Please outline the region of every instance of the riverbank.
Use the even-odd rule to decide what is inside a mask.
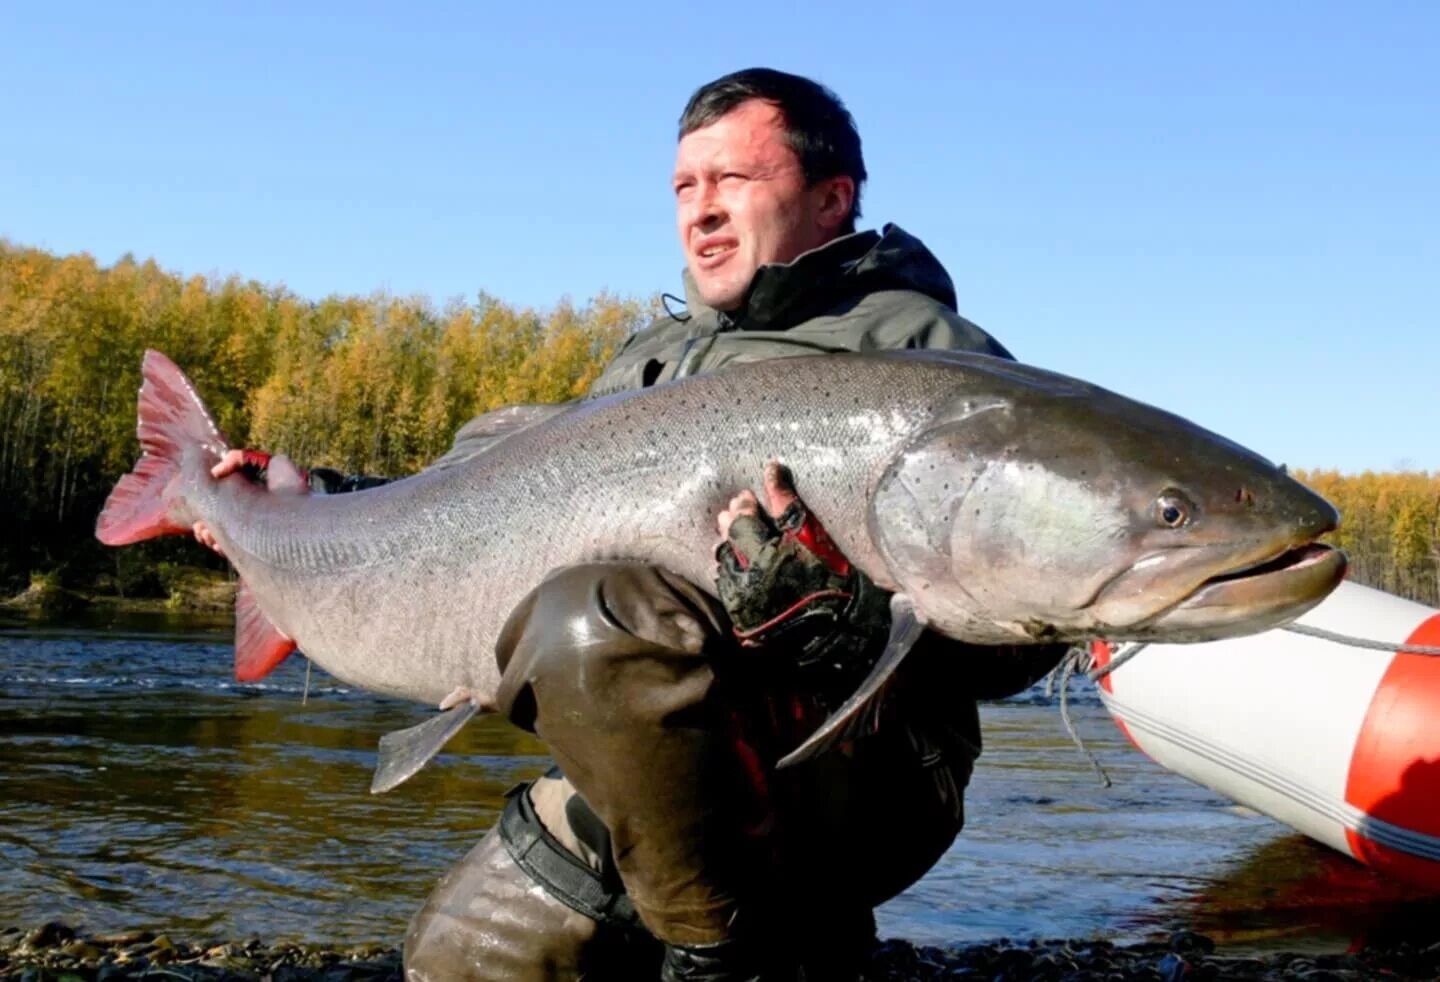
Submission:
[[[1091,940],[1055,940],[1015,945],[1007,941],[958,947],[918,946],[897,939],[881,942],[864,971],[863,982],[925,982],[942,979],[1035,980],[1039,982],[1082,982],[1086,980],[1158,980],[1169,981],[1301,979],[1310,982],[1371,979],[1403,981],[1440,978],[1440,944],[1422,948],[1404,945],[1342,954],[1272,953],[1256,958],[1217,952],[1213,941],[1201,935],[1181,931],[1164,943],[1122,946]],[[107,982],[134,979],[172,979],[223,982],[400,982],[401,952],[382,945],[265,944],[259,940],[196,943],[180,942],[148,931],[86,936],[58,922],[27,930],[14,927],[0,930],[0,980],[23,982]]]
[[[47,618],[65,618],[84,612],[128,614],[184,613],[207,614],[233,611],[238,581],[225,573],[199,568],[182,568],[168,573],[163,582],[165,596],[124,596],[101,589],[65,586],[56,575],[34,574],[27,588],[7,598],[0,598],[0,608],[30,613]]]

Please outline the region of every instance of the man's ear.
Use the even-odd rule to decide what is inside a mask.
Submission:
[[[848,176],[838,175],[817,182],[811,189],[817,203],[816,217],[822,226],[833,235],[848,223],[855,198],[855,181]]]

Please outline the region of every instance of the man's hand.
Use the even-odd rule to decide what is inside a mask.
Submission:
[[[817,518],[801,502],[788,471],[776,462],[768,464],[764,477],[765,509],[749,490],[736,495],[716,519],[722,540],[717,549],[717,592],[732,620],[735,636],[744,647],[783,648],[797,666],[824,665],[826,676],[843,688],[858,682],[884,644],[889,625],[888,597],[846,559]]]
[[[221,459],[211,470],[212,477],[218,481],[234,473],[242,471],[252,480],[264,484],[264,474],[271,455],[262,451],[231,449],[224,454]],[[224,552],[206,523],[198,520],[193,526],[193,532],[198,542],[223,556]]]
[[[732,499],[727,509],[717,517],[717,525],[722,539],[729,539],[736,519],[742,517],[756,520],[762,528],[777,529],[784,535],[793,533],[801,545],[839,576],[849,575],[850,564],[833,542],[821,524],[808,511],[800,500],[793,484],[793,478],[786,467],[772,460],[767,466],[763,478],[768,507],[763,518],[758,500],[748,488]],[[741,536],[753,536],[757,529],[741,530]],[[752,548],[762,544],[751,541]]]

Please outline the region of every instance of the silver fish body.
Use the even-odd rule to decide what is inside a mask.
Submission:
[[[751,364],[572,407],[510,434],[479,454],[373,489],[334,497],[267,490],[236,476],[216,482],[207,471],[224,448],[195,427],[174,441],[180,461],[162,493],[170,532],[205,520],[270,621],[328,673],[371,691],[434,705],[460,687],[489,705],[499,684],[493,645],[511,609],[553,569],[594,560],[630,560],[662,565],[704,587],[714,587],[715,516],[739,489],[756,485],[767,461],[778,458],[793,470],[802,496],[850,559],[883,587],[909,596],[930,629],[974,643],[1143,638],[1198,640],[1258,630],[1297,616],[1324,597],[1343,575],[1344,557],[1312,544],[1339,520],[1332,507],[1268,461],[1182,419],[1072,378],[980,355],[908,352],[789,358]],[[102,540],[134,541],[116,532],[101,516]]]

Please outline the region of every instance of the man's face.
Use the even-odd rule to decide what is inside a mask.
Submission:
[[[786,142],[781,112],[770,103],[751,99],[709,125],[689,133],[679,142],[673,184],[677,202],[677,224],[688,268],[705,302],[722,311],[738,308],[758,267],[767,263],[785,263],[835,237],[849,213],[854,184],[847,178],[832,178],[807,188],[799,157]]]

